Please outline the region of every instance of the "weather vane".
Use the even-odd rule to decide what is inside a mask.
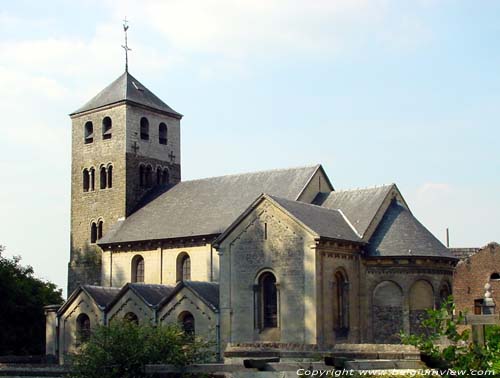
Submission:
[[[131,50],[128,46],[127,37],[127,31],[129,27],[128,24],[127,18],[125,16],[125,18],[123,21],[123,26],[125,37],[125,44],[121,46],[125,51],[125,67],[127,73],[128,71],[128,51],[132,51]]]

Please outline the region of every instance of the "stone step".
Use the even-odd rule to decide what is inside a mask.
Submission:
[[[353,369],[354,370],[381,370],[404,369],[425,369],[426,367],[422,361],[418,360],[394,360],[375,359],[371,360],[356,360],[346,361],[344,367],[347,370]]]

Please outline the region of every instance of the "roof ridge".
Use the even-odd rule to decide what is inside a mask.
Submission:
[[[336,190],[326,194],[335,193],[349,192],[362,191],[373,190],[375,189],[392,187],[396,185],[395,183],[389,183],[391,184],[386,184],[370,186],[358,188],[346,189]]]
[[[182,181],[178,184],[195,182],[228,177],[243,176],[262,173],[266,173],[283,171],[287,171],[303,169],[310,168],[316,168],[320,165],[318,164],[314,165],[307,165],[294,167],[284,168],[279,168],[257,171],[246,172],[240,173],[227,174],[225,175],[208,177],[188,180]]]
[[[340,213],[340,209],[332,209],[328,208],[318,205],[306,202],[304,202],[296,200],[292,200],[281,197],[276,196],[265,193],[262,193],[265,195],[273,199],[283,200],[289,202],[297,203],[298,204],[305,205],[317,208],[323,210],[328,211],[332,211]]]

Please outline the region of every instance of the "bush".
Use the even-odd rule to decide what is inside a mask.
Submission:
[[[210,361],[214,357],[212,344],[183,332],[180,327],[174,324],[163,326],[139,325],[125,321],[114,321],[108,326],[98,326],[93,332],[88,342],[81,347],[80,352],[72,357],[71,363],[72,378],[130,378],[145,377],[144,368],[146,364],[172,364],[178,366],[183,366],[194,363],[201,363]]]
[[[461,312],[457,316],[453,316],[455,306],[451,297],[438,310],[427,310],[426,316],[422,321],[422,333],[409,335],[401,333],[402,343],[418,347],[423,355],[423,359],[427,362],[430,367],[447,368],[458,370],[493,370],[500,373],[500,326],[487,326],[485,334],[485,345],[478,345],[470,342],[470,329],[460,330],[457,326],[464,323],[465,317]],[[447,341],[445,345],[439,345],[443,338]]]

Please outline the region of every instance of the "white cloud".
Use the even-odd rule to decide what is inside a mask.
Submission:
[[[129,1],[119,3],[113,2],[109,3],[117,18],[125,12],[136,26],[141,24],[156,28],[177,51],[217,54],[222,54],[226,57],[239,59],[264,53],[277,54],[285,52],[333,54],[354,48],[358,48],[369,41],[387,43],[391,45],[412,45],[426,29],[422,20],[410,11],[406,12],[403,17],[391,13],[391,8],[396,2],[384,0],[319,0],[313,1],[291,0],[202,0],[174,0],[170,1],[148,0],[139,2]]]

